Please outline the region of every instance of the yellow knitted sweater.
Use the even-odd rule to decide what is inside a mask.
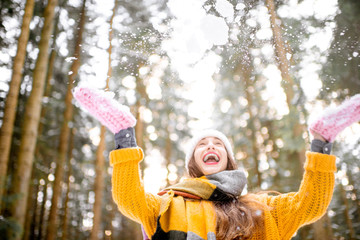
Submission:
[[[171,191],[167,194],[163,196],[154,195],[149,193],[145,193],[142,181],[139,172],[139,163],[143,158],[143,151],[139,148],[127,148],[123,149],[115,150],[110,153],[110,162],[113,167],[112,185],[113,197],[118,206],[119,210],[126,216],[135,221],[143,225],[145,231],[148,236],[153,236],[160,223],[163,231],[177,230],[175,232],[189,232],[194,233],[204,239],[209,239],[208,232],[215,232],[216,226],[216,222],[215,213],[211,202],[204,200],[186,201],[180,196],[175,196]],[[331,200],[334,186],[334,172],[336,171],[335,156],[310,152],[306,152],[307,159],[304,166],[305,170],[304,176],[298,192],[269,196],[266,194],[255,195],[260,201],[269,206],[268,210],[264,210],[264,229],[257,229],[252,238],[261,240],[290,239],[301,226],[312,223],[320,218],[325,212]],[[176,210],[184,208],[183,212]],[[163,216],[159,221],[159,215]]]

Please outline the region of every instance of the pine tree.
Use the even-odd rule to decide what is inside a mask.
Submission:
[[[45,10],[44,15],[45,20],[43,29],[41,34],[41,38],[39,46],[39,52],[33,76],[33,81],[32,90],[26,105],[25,118],[22,133],[18,162],[18,166],[14,178],[13,189],[15,193],[19,194],[19,198],[12,203],[11,210],[11,217],[17,221],[23,229],[25,218],[27,194],[28,194],[29,182],[31,174],[37,135],[40,114],[42,105],[41,102],[43,96],[46,71],[45,71],[48,58],[48,48],[53,26],[55,7],[57,4],[57,0],[50,0]],[[10,232],[10,234],[16,239],[20,239],[22,232]]]
[[[61,192],[61,183],[63,180],[64,170],[64,166],[68,149],[70,131],[69,122],[73,119],[72,91],[74,82],[77,75],[80,64],[80,53],[82,40],[82,36],[85,23],[85,14],[86,0],[83,0],[79,25],[74,53],[74,57],[77,58],[72,62],[69,78],[68,86],[65,99],[65,106],[64,117],[60,133],[60,137],[56,161],[55,181],[54,181],[52,201],[49,217],[49,223],[47,228],[47,232],[46,239],[51,240],[56,238],[57,224],[57,216],[58,204]]]
[[[95,164],[96,174],[94,190],[95,194],[95,200],[93,209],[94,215],[93,222],[93,226],[90,237],[91,240],[95,240],[99,239],[99,232],[101,225],[103,196],[104,188],[105,162],[104,153],[106,148],[105,144],[105,138],[106,130],[105,126],[101,126],[100,133],[100,141],[96,153],[96,160]],[[108,69],[105,89],[109,91],[109,81],[112,76],[111,56],[112,50],[113,28],[113,21],[117,8],[117,1],[115,0],[112,14],[111,19],[110,17],[109,32],[108,65]]]
[[[30,32],[29,29],[30,22],[32,18],[34,9],[34,0],[27,0],[25,6],[23,20],[21,29],[21,33],[18,40],[18,44],[17,53],[14,60],[12,73],[12,77],[10,83],[9,91],[7,95],[2,124],[0,131],[0,153],[1,151],[0,160],[0,211],[2,204],[2,199],[4,191],[7,169],[11,144],[14,125],[17,106],[18,96],[22,75],[22,69],[23,69],[26,52],[26,48]]]

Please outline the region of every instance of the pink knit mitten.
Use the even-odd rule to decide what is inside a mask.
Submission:
[[[136,122],[135,117],[131,113],[127,106],[122,105],[112,98],[109,93],[95,89],[80,87],[74,88],[73,94],[75,98],[80,103],[82,107],[89,111],[89,112],[113,133],[118,133],[120,130],[135,126]]]
[[[319,134],[325,138],[328,142],[333,142],[338,133],[339,133],[343,130],[348,126],[355,122],[360,121],[360,94],[358,94],[345,101],[340,105],[334,108],[327,108],[324,112],[320,118],[310,124],[309,128],[310,132],[315,132]]]

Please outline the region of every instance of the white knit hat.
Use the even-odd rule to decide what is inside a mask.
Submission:
[[[215,137],[221,140],[224,144],[227,151],[228,155],[229,158],[234,161],[234,156],[230,142],[226,136],[222,133],[221,132],[214,129],[208,129],[202,131],[198,134],[194,136],[193,137],[190,142],[189,146],[186,153],[185,162],[185,167],[188,168],[188,165],[190,160],[193,155],[196,146],[201,139],[208,137]]]

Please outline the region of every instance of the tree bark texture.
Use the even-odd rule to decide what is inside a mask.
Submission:
[[[260,189],[262,181],[261,173],[259,167],[259,162],[258,158],[259,154],[259,149],[257,145],[256,132],[257,131],[256,127],[254,123],[256,122],[256,117],[253,113],[252,109],[253,105],[252,93],[250,91],[251,88],[254,89],[250,82],[250,72],[243,72],[239,73],[244,77],[245,84],[245,88],[246,100],[248,101],[248,105],[249,119],[250,119],[249,124],[249,130],[251,131],[251,135],[250,135],[253,160],[255,164],[255,169],[257,177],[257,187]],[[243,71],[245,69],[247,68],[243,68]]]
[[[66,240],[69,239],[69,233],[68,229],[69,223],[69,211],[68,204],[70,199],[71,183],[70,178],[72,175],[72,171],[71,160],[73,156],[72,153],[73,148],[74,150],[74,130],[73,128],[70,134],[70,139],[68,155],[67,168],[67,174],[66,183],[67,187],[65,196],[64,205],[63,203],[64,209],[63,211],[64,213],[62,225],[62,240]]]
[[[29,189],[27,204],[27,209],[26,213],[25,224],[23,240],[33,239],[31,237],[33,228],[35,225],[37,213],[37,194],[39,190],[39,182],[35,183],[36,179],[36,169],[33,169],[32,174],[31,181]]]
[[[141,110],[140,109],[141,105],[140,100],[137,100],[136,105],[136,112],[135,117],[137,121],[135,126],[135,130],[136,140],[138,146],[144,149],[144,143],[143,139],[144,125],[141,114]]]
[[[64,171],[64,166],[68,149],[68,144],[70,132],[69,124],[71,120],[73,115],[72,94],[72,90],[76,75],[77,76],[80,63],[82,36],[85,23],[85,10],[86,0],[83,0],[81,15],[78,28],[78,32],[76,41],[74,55],[75,59],[72,64],[70,69],[71,73],[69,77],[68,87],[65,98],[65,108],[63,121],[60,134],[60,139],[57,154],[55,176],[52,200],[47,230],[46,240],[52,240],[56,238],[57,224],[57,216],[58,204],[61,193],[61,183],[63,179]]]
[[[46,83],[45,88],[44,97],[50,97],[51,93],[52,87],[50,83],[51,79],[53,75],[54,64],[56,56],[56,51],[53,49],[51,52],[49,60],[48,68],[46,78]],[[43,106],[40,117],[40,122],[38,130],[38,133],[41,134],[44,125],[41,121],[41,119],[43,119],[45,117],[47,109],[44,107]],[[38,153],[39,149],[37,148],[35,152],[36,153]],[[56,34],[54,34],[54,39],[56,39]]]
[[[283,89],[285,93],[290,115],[294,114],[298,115],[298,110],[293,106],[292,102],[294,98],[295,94],[294,88],[296,84],[290,74],[289,71],[291,65],[289,60],[287,58],[287,48],[282,37],[281,29],[278,23],[277,24],[278,19],[276,14],[275,5],[273,0],[266,0],[266,4],[270,15],[270,21],[274,39],[275,50],[279,67],[283,81],[281,83]],[[303,131],[306,129],[304,125],[298,122],[293,125],[293,134],[294,138],[302,138]],[[304,147],[298,151],[298,156],[300,163],[300,167],[301,171],[305,162],[305,147]],[[300,90],[300,85],[296,87]]]
[[[39,225],[38,234],[36,239],[39,240],[43,239],[44,231],[44,229],[47,229],[44,226],[46,222],[45,220],[44,222],[46,211],[46,206],[48,184],[45,178],[45,183],[43,187],[43,200],[41,204],[40,215],[39,221]]]
[[[95,240],[99,239],[99,233],[101,225],[102,213],[102,207],[104,187],[104,172],[105,162],[104,153],[106,149],[106,144],[105,140],[106,130],[105,126],[101,126],[100,140],[96,154],[96,159],[95,166],[96,174],[94,190],[95,194],[95,200],[93,209],[94,215],[93,221],[93,225],[90,237],[91,240]],[[117,6],[117,1],[115,0],[112,15],[110,19],[109,26],[109,37],[108,60],[108,68],[105,91],[109,90],[109,81],[112,75],[111,57],[112,51],[112,46],[113,30],[112,28],[113,24],[113,20],[116,12]]]
[[[295,84],[289,72],[290,67],[290,63],[287,57],[287,49],[283,40],[280,25],[277,23],[278,19],[276,13],[274,1],[272,0],[266,0],[266,4],[270,15],[270,19],[273,35],[277,59],[282,78],[283,78],[282,84],[287,97],[287,103],[290,108],[291,102],[295,95],[293,87]]]
[[[357,185],[359,185],[354,181],[353,177],[353,173],[348,168],[347,175],[349,182],[349,184],[353,186],[352,191],[356,198],[356,200],[354,200],[354,204],[356,207],[356,211],[357,221],[360,222],[360,200],[358,196],[359,196],[357,189],[358,189]]]
[[[140,74],[137,74],[136,79],[136,92],[138,93],[138,97],[134,107],[132,109],[137,122],[135,126],[135,133],[137,145],[142,148],[145,153],[146,151],[146,147],[144,141],[144,137],[145,125],[143,119],[142,113],[142,109],[141,107],[147,104],[150,100],[146,92],[146,87],[143,80],[140,76]],[[145,161],[141,161],[140,163],[141,175],[143,175],[145,167]],[[144,64],[141,61],[137,63],[138,67],[138,72]]]
[[[15,193],[19,194],[19,198],[12,202],[11,213],[12,218],[16,220],[23,229],[26,211],[26,202],[28,193],[30,177],[32,170],[37,134],[38,127],[42,104],[41,102],[44,93],[44,89],[46,70],[48,59],[48,54],[49,44],[52,32],[55,9],[58,0],[49,0],[44,13],[44,26],[41,33],[41,39],[39,45],[39,52],[34,71],[33,78],[32,90],[26,104],[22,134],[16,172],[15,172],[14,177],[13,188]],[[15,239],[21,239],[22,233],[15,232]]]
[[[239,63],[236,67],[235,71],[237,75],[241,76],[243,80],[244,84],[244,90],[246,99],[248,103],[247,106],[250,121],[249,122],[249,130],[251,130],[250,141],[251,139],[251,155],[253,156],[253,160],[255,165],[255,170],[257,178],[257,182],[256,186],[260,188],[262,181],[261,173],[259,169],[259,162],[258,158],[259,154],[259,149],[257,145],[256,132],[257,131],[254,122],[256,122],[257,118],[254,114],[252,110],[253,104],[253,94],[250,89],[255,89],[255,88],[251,82],[250,77],[251,79],[251,73],[252,69],[241,61],[239,61]],[[251,59],[251,57],[249,53],[248,54],[247,59]]]
[[[22,71],[26,54],[26,48],[30,33],[29,28],[30,23],[33,15],[34,7],[34,0],[27,0],[26,2],[24,15],[21,28],[21,32],[18,40],[17,51],[13,64],[12,75],[10,82],[9,91],[7,95],[6,100],[4,111],[3,123],[0,132],[0,200],[0,211],[2,204],[2,199],[4,191],[5,186],[7,169],[12,139],[12,136],[14,125],[17,107],[18,97],[20,85],[22,77]]]
[[[64,212],[62,228],[62,234],[61,239],[64,240],[68,239],[68,226],[69,220],[68,211],[69,213],[68,204],[69,200],[70,186],[69,176],[70,177],[68,174],[67,183],[66,181],[67,188],[65,196],[64,205]],[[69,167],[70,169],[70,165],[69,163]],[[70,174],[70,170],[69,168],[69,172]]]
[[[176,181],[173,181],[173,182],[169,180],[169,173],[170,175],[169,167],[170,163],[171,165],[172,148],[172,142],[170,138],[170,134],[167,128],[166,130],[166,134],[167,134],[166,138],[165,149],[165,161],[168,172],[167,179],[167,186],[169,186],[173,184],[175,184]]]
[[[330,240],[334,238],[328,230],[327,224],[329,223],[329,218],[327,214],[327,212],[324,216],[312,225],[314,230],[314,240],[319,240],[328,239]]]
[[[95,168],[96,174],[94,190],[95,194],[95,200],[93,210],[94,214],[92,231],[91,234],[90,238],[91,240],[95,240],[99,239],[99,232],[101,223],[102,211],[103,194],[104,184],[104,170],[105,160],[104,156],[105,146],[105,138],[106,128],[103,126],[101,126],[100,142],[96,153],[96,159]]]
[[[355,233],[351,217],[350,212],[350,208],[348,200],[346,196],[346,192],[342,184],[339,184],[340,191],[341,193],[341,197],[344,203],[345,207],[344,211],[344,215],[347,227],[348,227],[349,234],[348,236],[350,240],[355,240]]]

